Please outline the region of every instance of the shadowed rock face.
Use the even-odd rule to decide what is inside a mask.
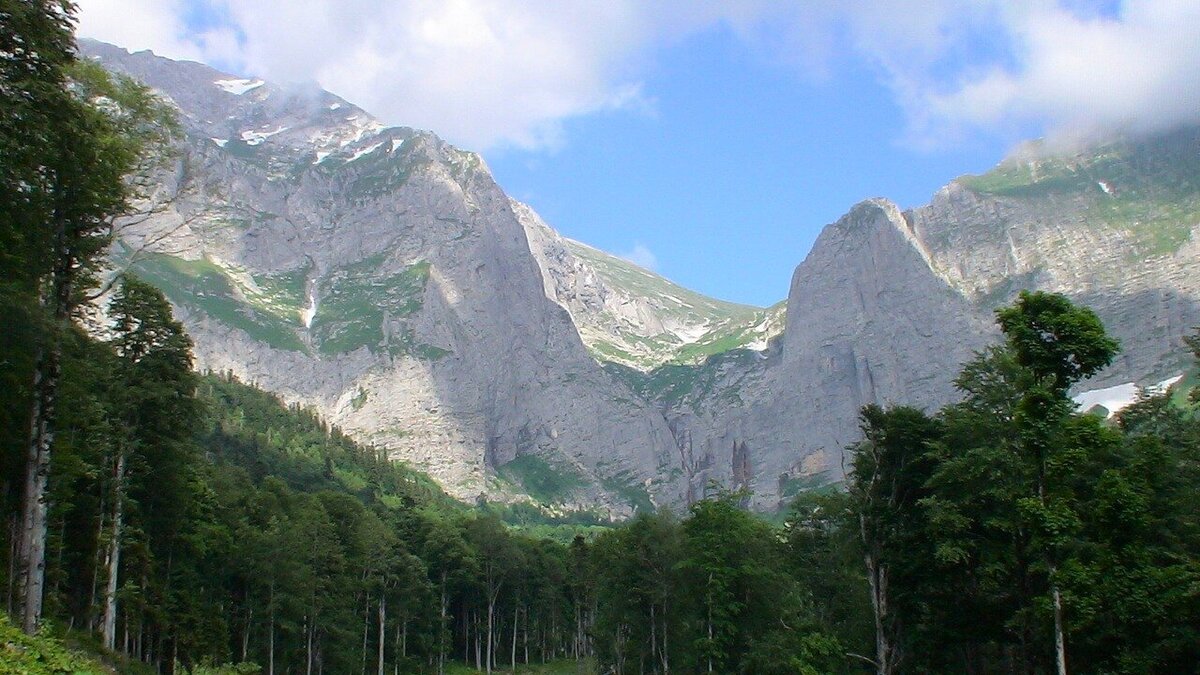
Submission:
[[[866,403],[904,403],[933,409],[954,399],[952,380],[970,354],[997,338],[990,311],[1027,286],[1056,290],[1095,307],[1126,347],[1120,362],[1097,383],[1158,380],[1180,372],[1179,338],[1200,320],[1200,246],[1192,236],[1200,209],[1200,134],[1189,130],[1148,142],[1122,142],[1065,157],[1029,148],[984,176],[963,178],[940,191],[929,205],[904,213],[886,200],[865,200],[825,230],[795,272],[785,307],[752,308],[705,298],[619,259],[562,237],[496,185],[480,156],[453,148],[428,132],[384,126],[351,104],[312,86],[286,86],[232,77],[204,67],[85,41],[83,52],[148,83],[178,105],[186,134],[176,166],[158,175],[144,215],[122,224],[113,251],[113,265],[130,268],[166,291],[195,340],[199,368],[227,371],[316,409],[334,424],[429,473],[457,497],[507,500],[538,490],[543,500],[628,514],[634,505],[684,505],[715,486],[750,490],[755,507],[772,509],[798,490],[842,477],[844,447],[858,438],[857,411]]]

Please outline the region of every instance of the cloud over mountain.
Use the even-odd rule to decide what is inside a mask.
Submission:
[[[311,80],[362,105],[389,122],[434,129],[455,142],[473,148],[553,149],[564,141],[564,121],[606,111],[644,111],[655,96],[642,85],[660,50],[687,45],[688,39],[706,31],[725,30],[764,61],[797,67],[805,77],[839,77],[848,59],[864,63],[891,92],[908,119],[908,142],[931,146],[973,133],[1032,127],[1037,131],[1074,131],[1130,125],[1153,129],[1200,119],[1200,41],[1200,5],[1184,0],[972,2],[950,0],[786,3],[751,0],[732,2],[637,1],[526,3],[515,0],[323,0],[81,0],[80,31],[84,35],[276,79]]]

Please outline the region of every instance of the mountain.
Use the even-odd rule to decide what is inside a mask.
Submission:
[[[88,42],[83,49],[108,67],[141,79],[177,104],[186,135],[176,167],[161,177],[145,213],[121,225],[112,259],[163,288],[196,342],[197,367],[228,372],[314,408],[360,440],[379,445],[432,476],[461,498],[508,498],[524,491],[522,482],[547,471],[565,477],[564,501],[628,513],[630,501],[645,501],[648,488],[666,502],[678,502],[683,489],[658,476],[675,452],[672,437],[661,412],[612,379],[587,352],[567,312],[545,296],[542,276],[512,205],[477,155],[455,149],[428,132],[385,127],[359,109],[319,89],[235,78],[204,67]],[[520,457],[519,470],[498,471]]]
[[[766,349],[770,339],[782,333],[784,302],[765,309],[715,300],[675,284],[632,263],[585,244],[561,237],[528,206],[514,202],[514,209],[525,228],[530,247],[542,270],[547,296],[568,310],[586,345],[597,360],[645,371],[669,363],[699,363],[705,358],[735,348]]]
[[[857,438],[857,412],[864,403],[905,403],[933,408],[954,400],[953,376],[974,351],[997,339],[991,312],[1026,287],[1060,291],[1095,308],[1125,346],[1120,361],[1088,387],[1164,381],[1184,368],[1180,338],[1199,322],[1200,273],[1194,233],[1200,219],[1200,129],[1067,148],[1028,144],[987,174],[954,180],[923,207],[905,211],[883,199],[865,200],[825,229],[793,276],[786,303],[759,309],[707,298],[617,257],[560,236],[531,209],[505,196],[478,155],[451,147],[429,132],[384,126],[364,111],[312,85],[287,86],[223,74],[210,68],[86,41],[81,49],[110,68],[141,79],[178,105],[186,135],[174,168],[157,176],[142,213],[121,224],[111,260],[164,288],[195,340],[199,367],[229,372],[315,409],[348,432],[427,472],[459,498],[519,499],[526,495],[565,508],[596,508],[613,513],[691,502],[714,485],[752,490],[755,507],[772,509],[796,491],[841,478],[844,446]]]
[[[1145,382],[1178,374],[1190,361],[1179,340],[1200,322],[1200,239],[1195,236],[1200,225],[1200,128],[1188,127],[1146,138],[1124,138],[1067,150],[1029,143],[986,175],[961,178],[937,193],[929,205],[909,212],[914,231],[929,253],[935,269],[976,305],[989,309],[1007,300],[1022,286],[1063,293],[1095,309],[1124,347],[1116,364],[1088,387],[1125,380]]]

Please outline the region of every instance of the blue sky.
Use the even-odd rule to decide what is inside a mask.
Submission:
[[[863,198],[883,196],[907,207],[925,203],[937,188],[962,173],[986,171],[1002,157],[1010,141],[989,133],[946,148],[918,149],[903,143],[906,121],[890,92],[869,65],[855,59],[837,66],[837,72],[817,80],[756,54],[720,26],[661,52],[643,88],[653,98],[652,111],[608,111],[567,122],[563,146],[547,153],[502,148],[484,153],[500,184],[514,197],[530,204],[562,234],[637,260],[651,253],[658,272],[687,287],[723,299],[763,306],[785,299],[793,269],[802,260],[822,228]]]
[[[431,129],[457,145],[481,152],[508,193],[532,206],[563,234],[641,262],[683,285],[723,299],[765,306],[785,298],[792,270],[804,257],[821,229],[861,199],[882,195],[907,208],[925,203],[936,189],[957,175],[987,171],[1019,140],[1041,135],[1074,139],[1117,130],[1151,130],[1200,121],[1200,7],[1196,0],[828,0],[604,0],[305,0],[80,0],[79,33],[133,49],[149,48],[165,56],[203,61],[232,72],[281,80],[314,80],[391,124]]]

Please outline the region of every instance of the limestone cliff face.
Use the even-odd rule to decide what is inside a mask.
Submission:
[[[630,506],[603,485],[616,481],[675,503],[681,495],[657,470],[675,453],[671,434],[662,415],[604,372],[585,349],[568,313],[545,296],[542,275],[517,214],[478,156],[452,148],[428,133],[386,127],[330,95],[241,81],[193,64],[183,68],[147,53],[134,54],[90,44],[109,67],[136,75],[180,105],[187,136],[176,171],[164,177],[147,216],[122,225],[113,258],[165,289],[195,339],[198,367],[228,371],[317,409],[332,422],[426,471],[460,497],[509,497],[522,491],[519,475],[505,479],[498,470],[518,457],[538,457],[550,470],[575,477],[564,501],[628,513]]]
[[[869,200],[854,207],[846,216],[825,229],[793,277],[787,308],[787,327],[777,348],[754,358],[746,358],[713,379],[700,395],[678,401],[669,414],[678,439],[702,459],[689,484],[694,495],[712,480],[725,485],[751,488],[756,504],[765,508],[817,479],[836,480],[841,477],[844,447],[858,439],[857,415],[863,404],[904,404],[934,408],[952,400],[956,368],[996,334],[988,320],[932,269],[930,258],[897,206],[883,200]]]
[[[646,269],[582,243],[561,237],[528,206],[514,202],[514,208],[524,225],[532,251],[542,270],[547,297],[566,309],[592,353],[599,360],[646,371],[668,363],[696,363],[709,356],[736,347],[764,350],[769,340],[783,332],[782,305],[765,309],[716,300],[682,287]]]
[[[658,504],[683,506],[715,486],[750,490],[755,507],[774,508],[803,488],[842,478],[844,447],[858,439],[857,413],[864,404],[910,404],[932,410],[955,399],[951,380],[974,351],[998,339],[991,312],[1025,287],[1061,291],[1095,308],[1125,346],[1120,361],[1093,384],[1158,381],[1180,373],[1184,359],[1180,339],[1200,318],[1200,129],[1061,152],[1030,145],[986,175],[960,178],[937,193],[929,205],[904,213],[886,200],[865,200],[824,230],[793,276],[786,304],[760,309],[705,298],[628,262],[558,235],[531,210],[505,196],[478,155],[453,148],[426,131],[386,127],[355,106],[313,86],[282,86],[87,42],[84,52],[149,83],[178,106],[186,133],[176,166],[160,175],[143,215],[122,224],[111,255],[114,266],[133,270],[166,291],[195,340],[199,367],[229,371],[316,409],[330,421],[424,470],[461,498],[515,499],[527,494],[566,507],[598,507],[619,515]]]
[[[989,308],[1008,302],[1022,287],[1061,292],[1095,309],[1109,330],[1121,340],[1122,350],[1116,363],[1087,386],[1128,381],[1144,382],[1177,374],[1190,363],[1180,341],[1200,319],[1200,128],[1187,128],[1149,138],[1122,139],[1069,151],[1032,145],[1016,153],[987,175],[959,179],[937,193],[930,204],[908,213],[915,233],[929,252],[935,268],[976,304]]]

